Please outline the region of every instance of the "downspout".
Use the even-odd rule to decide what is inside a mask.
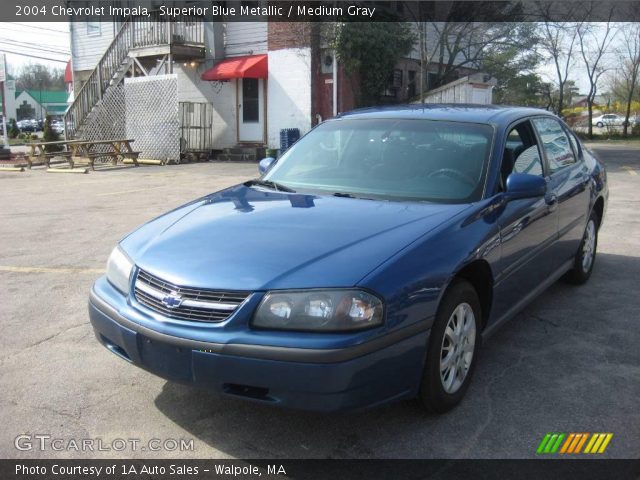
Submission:
[[[333,52],[333,69],[332,76],[333,74],[332,90],[333,98],[332,96],[333,112],[333,116],[336,117],[338,113],[338,107],[337,103],[338,97],[338,84],[337,86],[338,78],[338,69],[337,58],[335,50]]]

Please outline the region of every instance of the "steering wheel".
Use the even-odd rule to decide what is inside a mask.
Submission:
[[[450,168],[441,168],[427,175],[428,178],[439,176],[448,176],[464,182],[475,188],[476,182],[470,175],[457,170]]]
[[[338,146],[336,142],[330,143],[326,143],[323,141],[318,144],[318,145],[322,151],[329,152],[333,153],[338,151]]]

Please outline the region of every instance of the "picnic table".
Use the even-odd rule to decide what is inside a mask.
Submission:
[[[128,159],[132,160],[135,166],[138,167],[138,158],[141,152],[133,151],[131,144],[135,139],[114,139],[110,140],[68,140],[49,142],[37,142],[29,144],[31,149],[31,154],[27,158],[29,169],[35,161],[41,161],[49,168],[50,162],[54,157],[62,157],[67,161],[72,169],[77,161],[87,161],[92,170],[95,170],[95,159],[106,158],[116,165],[119,159],[123,160]],[[52,152],[47,152],[46,147],[52,145],[60,145],[64,147],[64,151]],[[100,146],[105,146],[108,148],[96,149]]]
[[[99,158],[107,158],[116,166],[118,159],[131,159],[136,167],[138,164],[138,158],[141,152],[133,151],[131,144],[135,139],[114,139],[110,140],[89,140],[73,141],[69,143],[69,147],[72,153],[72,157],[88,158],[90,167],[94,170],[95,160]],[[107,146],[108,148],[101,151],[95,149],[99,146]]]
[[[30,148],[30,153],[27,157],[28,168],[31,169],[34,163],[44,163],[48,168],[50,165],[50,161],[55,157],[71,158],[72,152],[68,147],[69,144],[76,142],[75,140],[68,140],[70,141],[62,140],[64,141],[38,142],[28,144]],[[49,152],[45,151],[47,146],[61,146],[65,149],[63,151]]]

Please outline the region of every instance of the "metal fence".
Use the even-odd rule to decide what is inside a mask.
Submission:
[[[212,105],[208,103],[184,102],[179,102],[179,109],[181,140],[181,149],[182,153],[189,152],[204,152],[212,150],[213,146],[213,112]]]

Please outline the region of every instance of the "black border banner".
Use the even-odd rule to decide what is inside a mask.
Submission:
[[[139,479],[159,480],[192,479],[197,480],[258,478],[267,480],[276,479],[295,479],[304,480],[327,479],[344,480],[348,479],[365,480],[390,479],[414,480],[423,479],[515,479],[520,480],[535,479],[539,480],[566,479],[586,480],[597,479],[636,480],[640,479],[640,460],[607,460],[589,459],[473,460],[297,460],[275,459],[233,460],[35,460],[0,460],[0,479],[5,480],[21,479],[19,480],[52,479],[62,480],[93,479],[124,480]]]
[[[640,2],[625,0],[581,1],[575,0],[517,0],[411,1],[304,0],[290,1],[267,0],[258,7],[240,6],[240,2],[223,2],[215,0],[167,0],[163,3],[151,0],[128,0],[116,6],[113,2],[94,0],[1,0],[0,5],[0,21],[35,22],[102,21],[106,22],[123,21],[131,16],[168,21],[192,20],[193,16],[201,17],[203,21],[230,22],[240,21],[247,22],[277,21],[282,22],[342,22],[397,21],[498,22],[579,21],[640,21]]]

